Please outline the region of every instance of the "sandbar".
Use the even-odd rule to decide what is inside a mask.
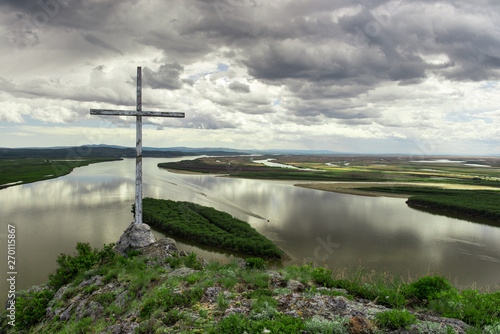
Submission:
[[[335,192],[355,195],[368,196],[372,196],[376,197],[381,196],[387,197],[406,198],[410,197],[412,195],[400,194],[396,194],[381,192],[377,192],[369,190],[364,191],[356,188],[373,187],[396,187],[401,186],[424,187],[436,187],[444,189],[484,190],[494,190],[499,191],[499,188],[484,186],[480,186],[460,184],[429,183],[392,182],[330,182],[326,183],[322,182],[323,183],[306,183],[294,184],[295,186],[325,191]]]

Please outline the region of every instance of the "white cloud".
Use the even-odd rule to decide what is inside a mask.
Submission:
[[[45,136],[47,145],[53,146],[58,135],[75,141],[86,140],[80,123],[105,119],[88,115],[89,108],[135,109],[135,66],[143,66],[143,103],[145,109],[186,112],[185,120],[157,118],[145,121],[167,131],[152,131],[149,135],[162,147],[162,132],[176,133],[178,140],[196,146],[214,146],[225,144],[235,147],[285,145],[289,148],[309,146],[327,149],[334,143],[346,151],[359,150],[366,152],[385,151],[402,152],[403,143],[439,142],[439,151],[453,153],[491,153],[491,140],[498,140],[500,93],[500,35],[498,6],[490,2],[475,4],[464,1],[443,0],[433,2],[385,1],[367,2],[307,0],[303,2],[226,1],[217,3],[189,0],[167,2],[156,0],[144,2],[107,0],[88,2],[66,1],[44,25],[31,27],[27,24],[42,8],[36,5],[26,8],[15,2],[4,2],[0,16],[1,99],[0,122],[17,127],[12,136],[25,132]],[[133,118],[107,117],[106,122],[124,136],[102,136],[102,143],[128,145]],[[46,129],[57,134],[51,137],[40,128],[19,125],[35,120],[46,124]],[[95,133],[95,128],[85,128],[86,133]]]

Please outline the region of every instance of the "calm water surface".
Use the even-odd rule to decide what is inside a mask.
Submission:
[[[466,288],[475,283],[482,287],[500,285],[500,228],[426,213],[407,207],[404,199],[347,195],[294,187],[292,182],[236,179],[203,175],[175,174],[158,168],[156,163],[180,159],[144,159],[144,197],[190,201],[217,208],[248,222],[291,256],[285,265],[311,262],[333,268],[361,265],[369,270],[374,269],[412,277],[429,273],[445,274],[456,286]],[[74,253],[77,241],[88,241],[94,248],[116,241],[133,219],[131,211],[135,190],[135,158],[121,161],[101,163],[75,169],[72,174],[59,178],[0,190],[0,211],[2,254],[7,254],[7,224],[16,225],[17,289],[23,289],[31,285],[46,282],[48,275],[57,268],[56,258],[61,253]],[[207,258],[229,261],[234,255],[206,248],[199,248],[180,242],[180,249],[195,250]],[[6,280],[2,279],[0,284],[1,298],[5,301],[7,288]],[[3,259],[3,272],[7,274],[7,261]]]

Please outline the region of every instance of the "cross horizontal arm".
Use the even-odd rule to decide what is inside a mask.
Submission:
[[[108,115],[123,116],[140,116],[161,117],[165,117],[184,118],[186,114],[178,112],[166,112],[146,111],[124,110],[119,110],[97,109],[90,109],[90,115],[105,115],[110,116]]]

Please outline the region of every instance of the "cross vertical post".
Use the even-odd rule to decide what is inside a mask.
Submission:
[[[135,206],[135,224],[142,224],[142,114],[141,116],[142,108],[142,71],[141,67],[137,67],[137,105],[136,128],[136,183]]]
[[[162,117],[184,118],[186,114],[177,112],[167,112],[145,111],[142,110],[142,71],[141,67],[137,67],[137,105],[135,111],[127,110],[92,109],[90,109],[90,115],[103,115],[107,116],[111,115],[116,116],[136,116],[136,178],[135,183],[136,187],[135,194],[135,224],[142,224],[142,218],[143,214],[142,207],[142,116]]]

